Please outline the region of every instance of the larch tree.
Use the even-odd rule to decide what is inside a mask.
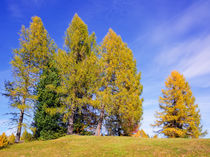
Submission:
[[[170,76],[167,79],[165,83],[165,89],[162,89],[162,95],[164,95],[159,98],[159,106],[161,111],[156,113],[157,120],[153,126],[161,127],[160,128],[159,133],[161,133],[170,138],[185,137],[197,138],[205,133],[202,132],[202,127],[200,123],[200,112],[196,103],[195,105],[195,98],[192,93],[192,92],[188,83],[185,79],[183,75],[176,71],[172,71]]]
[[[74,127],[74,118],[76,109],[81,111],[83,106],[89,104],[92,98],[95,82],[98,78],[97,77],[98,73],[97,70],[98,66],[97,62],[98,59],[96,53],[96,42],[94,33],[90,35],[89,34],[87,25],[83,22],[77,14],[75,14],[66,32],[65,43],[67,50],[59,50],[58,54],[55,57],[55,64],[60,74],[61,86],[55,89],[62,95],[61,100],[63,105],[59,108],[48,111],[52,113],[59,112],[64,114],[64,120],[67,120],[68,123],[67,134],[72,134]]]
[[[129,135],[140,121],[142,114],[142,104],[143,100],[140,96],[142,92],[143,87],[140,82],[141,74],[137,72],[136,63],[133,57],[132,51],[128,48],[127,44],[122,41],[121,37],[116,34],[111,28],[108,33],[103,40],[101,47],[101,55],[100,59],[101,73],[101,84],[100,88],[96,94],[96,108],[100,110],[100,115],[95,135],[98,136],[100,135],[103,122],[105,118],[105,114],[109,117],[114,116],[116,120],[111,123],[117,123],[117,135]],[[106,129],[109,130],[109,128]]]
[[[35,16],[36,17],[32,17],[32,21],[29,28],[22,27],[20,35],[20,48],[13,50],[14,55],[11,63],[13,70],[14,82],[8,82],[5,86],[6,93],[4,94],[11,99],[11,106],[19,110],[20,112],[16,136],[16,142],[20,142],[21,130],[23,124],[24,116],[25,112],[31,108],[36,98],[34,94],[34,90],[42,70],[45,66],[46,60],[49,58],[50,54],[54,52],[55,48],[55,44],[50,38],[39,17]]]

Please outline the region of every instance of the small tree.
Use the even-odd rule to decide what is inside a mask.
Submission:
[[[33,135],[30,133],[25,129],[23,133],[22,132],[21,140],[25,141],[23,142],[28,142],[33,140]]]
[[[197,138],[203,134],[202,129],[202,127],[200,123],[200,112],[196,103],[195,105],[195,98],[192,94],[192,92],[188,83],[185,79],[183,75],[176,71],[173,71],[169,77],[167,79],[165,83],[166,89],[162,89],[162,94],[164,95],[159,98],[159,106],[161,110],[161,111],[157,113],[156,117],[158,118],[153,126],[157,126],[162,128],[159,132],[163,134],[168,137],[188,137]]]
[[[154,138],[158,138],[158,135],[156,134],[152,137]]]
[[[9,144],[14,144],[15,142],[15,137],[13,133],[8,137],[8,140]]]
[[[150,137],[147,135],[143,129],[140,130],[136,130],[138,131],[133,135],[131,136],[135,137],[148,138]]]
[[[0,134],[0,148],[6,147],[8,144],[8,140],[5,133],[4,132],[1,136]]]

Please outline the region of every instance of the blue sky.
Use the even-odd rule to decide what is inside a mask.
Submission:
[[[132,50],[137,62],[138,71],[142,71],[142,77],[141,81],[144,87],[142,96],[144,97],[143,107],[144,111],[142,124],[142,128],[151,135],[153,135],[153,128],[149,126],[155,121],[154,115],[158,108],[158,100],[161,93],[161,89],[164,88],[164,82],[172,70],[177,70],[182,73],[190,84],[197,103],[201,111],[202,121],[203,126],[210,134],[210,10],[210,0],[180,0],[178,1],[164,0],[83,0],[79,1],[75,0],[1,0],[0,5],[0,32],[1,36],[0,41],[0,90],[3,89],[4,80],[11,79],[11,67],[9,63],[12,56],[12,49],[18,48],[18,33],[22,25],[28,26],[32,16],[40,16],[51,37],[55,40],[56,44],[62,49],[64,40],[64,34],[74,14],[77,13],[88,26],[90,32],[95,32],[97,37],[97,42],[100,43],[110,27],[118,34],[119,34]],[[0,134],[7,130],[8,118],[4,114],[13,110],[8,105],[8,100],[0,95]],[[210,137],[209,133],[206,137]],[[12,130],[7,132],[9,134]]]

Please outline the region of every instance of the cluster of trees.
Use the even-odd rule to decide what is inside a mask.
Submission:
[[[87,26],[76,13],[66,31],[64,49],[58,48],[47,32],[40,18],[36,16],[32,18],[29,28],[22,27],[20,35],[20,47],[13,51],[14,55],[11,64],[13,68],[14,81],[5,83],[5,91],[4,95],[10,98],[12,107],[19,109],[19,114],[16,138],[16,142],[20,142],[21,130],[24,125],[24,118],[26,115],[33,115],[33,121],[34,134],[35,138],[46,139],[50,139],[58,137],[64,134],[101,135],[102,126],[106,135],[131,135],[139,124],[142,117],[142,105],[143,99],[140,97],[142,93],[143,87],[140,82],[141,74],[137,72],[136,63],[131,50],[111,28],[99,46],[96,42],[96,37],[94,33],[89,34]],[[198,137],[201,135],[200,116],[199,112],[194,104],[195,99],[192,95],[190,88],[184,77],[177,72],[172,72],[172,76],[170,76],[166,83],[167,90],[163,90],[163,97],[160,97],[160,107],[164,111],[159,113],[158,120],[155,126],[163,126],[162,133],[169,137]],[[138,133],[143,136],[145,133]],[[34,110],[33,114],[29,111]]]
[[[143,88],[140,82],[140,73],[137,72],[136,65],[132,52],[117,34],[111,28],[105,37],[101,45],[97,45],[95,34],[89,34],[87,25],[75,14],[66,32],[64,49],[59,49],[49,35],[39,17],[33,17],[29,28],[22,27],[20,35],[20,48],[13,50],[14,56],[11,62],[13,69],[14,81],[5,83],[6,95],[11,99],[11,106],[20,110],[16,138],[16,142],[20,141],[21,130],[24,124],[24,116],[30,114],[29,110],[34,109],[33,127],[36,128],[35,137],[43,139],[48,139],[57,137],[64,133],[69,134],[77,133],[82,134],[91,134],[100,135],[103,125],[108,135],[128,135],[139,122],[142,116],[142,98],[140,98]]]

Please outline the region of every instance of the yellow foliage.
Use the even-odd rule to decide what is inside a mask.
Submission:
[[[158,135],[156,134],[152,137],[154,138],[158,138]]]
[[[56,46],[54,42],[50,37],[45,28],[40,18],[36,16],[32,17],[32,21],[29,28],[24,27],[23,25],[20,33],[20,37],[19,41],[20,41],[19,47],[13,51],[13,58],[11,62],[10,62],[12,66],[13,70],[14,82],[7,83],[6,89],[8,97],[10,97],[12,101],[11,106],[17,109],[19,109],[20,113],[20,118],[19,116],[20,121],[18,123],[18,135],[16,140],[19,141],[20,137],[19,137],[21,130],[22,124],[24,117],[24,112],[32,107],[32,103],[30,103],[38,98],[32,91],[37,87],[35,87],[44,68],[47,68],[50,59],[55,52]]]
[[[8,144],[8,140],[5,133],[4,132],[1,136],[0,134],[0,148],[6,147]]]
[[[53,114],[59,112],[64,113],[63,120],[66,121],[70,119],[75,112],[76,108],[81,109],[84,104],[90,104],[90,100],[93,92],[95,83],[98,79],[97,68],[98,66],[97,61],[98,59],[96,55],[94,50],[95,46],[95,35],[94,33],[90,35],[89,34],[87,25],[85,24],[76,13],[66,31],[65,44],[67,51],[59,49],[57,54],[54,55],[55,65],[59,72],[61,84],[57,89],[56,87],[56,92],[64,96],[60,98],[62,103],[59,108],[53,109],[47,109],[49,113]]]
[[[31,133],[27,132],[26,128],[22,134],[21,139],[22,140],[24,140],[24,142],[32,141],[33,139],[33,135]]]
[[[108,115],[118,119],[118,124],[116,127],[120,126],[120,130],[122,131],[124,135],[129,135],[134,129],[141,119],[142,115],[142,105],[143,99],[140,97],[143,89],[143,87],[140,82],[141,77],[141,73],[137,71],[136,66],[136,62],[133,56],[132,50],[128,48],[127,43],[123,42],[122,38],[118,35],[110,28],[109,31],[103,40],[100,51],[101,59],[100,58],[101,72],[101,87],[104,88],[96,93],[96,98],[100,103],[96,104],[96,108],[103,110],[105,110]],[[111,130],[116,126],[110,126]]]
[[[166,79],[165,85],[166,89],[162,89],[162,94],[164,95],[159,98],[159,106],[161,110],[161,112],[157,112],[156,116],[158,119],[153,126],[157,126],[162,128],[161,133],[168,137],[188,137],[197,138],[203,134],[202,131],[202,127],[200,123],[200,112],[196,103],[195,105],[195,98],[192,94],[192,92],[188,83],[185,79],[183,75],[176,71],[172,71],[170,76]]]
[[[11,134],[8,138],[9,145],[10,144],[14,144],[15,142],[15,138],[14,134]]]
[[[150,137],[147,135],[143,129],[140,129],[142,130],[138,130],[134,135],[131,136],[135,137],[148,138]]]

